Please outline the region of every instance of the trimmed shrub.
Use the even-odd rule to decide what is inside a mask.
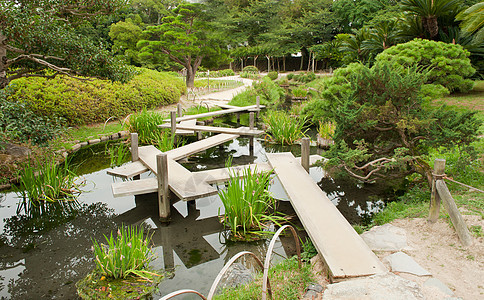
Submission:
[[[230,105],[241,106],[253,105],[256,104],[256,96],[260,96],[260,103],[263,105],[275,105],[279,103],[283,99],[285,94],[284,90],[280,87],[274,82],[267,77],[264,77],[259,83],[254,83],[252,88],[248,89],[243,92],[236,95],[229,103]]]
[[[9,92],[9,90],[0,90],[0,132],[3,131],[6,137],[23,142],[32,142],[32,144],[42,145],[46,143],[62,130],[61,120],[57,118],[51,120],[38,114],[25,104],[23,103],[12,101],[6,99]]]
[[[257,67],[253,66],[247,66],[245,67],[244,67],[242,71],[244,72],[251,73],[259,73],[259,71]]]
[[[278,77],[278,72],[276,71],[272,71],[268,73],[267,76],[272,80],[276,80]]]
[[[395,65],[401,65],[407,67],[418,66],[424,69],[429,69],[427,83],[440,84],[452,92],[456,91],[467,92],[471,90],[473,86],[473,81],[465,78],[472,76],[475,72],[475,70],[470,63],[469,52],[459,45],[420,39],[416,39],[409,42],[391,47],[376,56],[376,63],[387,61]]]
[[[98,79],[82,81],[67,77],[59,76],[53,79],[39,78],[24,78],[13,81],[11,85],[14,91],[9,100],[27,104],[37,115],[41,115],[52,119],[60,117],[66,120],[67,125],[79,125],[102,122],[112,116],[121,118],[130,113],[146,108],[154,108],[177,102],[186,89],[183,81],[169,74],[146,69],[138,69],[139,73],[130,81],[125,84]]]
[[[224,69],[219,71],[219,75],[223,77],[230,76],[234,76],[235,74],[235,72],[231,69]]]

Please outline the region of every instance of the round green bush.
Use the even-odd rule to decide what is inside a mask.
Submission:
[[[427,83],[440,84],[452,92],[456,91],[467,92],[473,88],[473,81],[467,78],[474,74],[476,70],[472,67],[469,57],[470,53],[460,45],[421,39],[415,39],[409,42],[391,47],[376,56],[376,63],[388,61],[396,65],[401,65],[406,67],[419,66],[424,70],[429,69]]]
[[[276,80],[278,77],[278,72],[276,71],[272,71],[268,73],[267,76],[272,80]]]
[[[252,66],[248,66],[244,67],[242,71],[244,72],[251,73],[257,73],[260,71],[256,68],[258,67]]]
[[[40,115],[53,119],[60,117],[66,120],[67,125],[71,126],[102,122],[111,117],[122,118],[131,113],[145,108],[149,109],[166,105],[177,102],[186,89],[184,82],[180,79],[170,74],[146,69],[139,69],[137,74],[130,82],[123,84],[106,80],[92,79],[83,81],[63,76],[58,76],[53,79],[39,78],[23,78],[15,80],[10,84],[14,92],[10,97],[11,100],[24,103]]]

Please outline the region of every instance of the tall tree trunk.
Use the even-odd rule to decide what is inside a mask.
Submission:
[[[259,55],[255,56],[254,57],[254,66],[257,67],[256,63],[258,56]]]
[[[196,69],[195,69],[190,65],[187,66],[186,81],[186,85],[188,88],[192,88],[194,87],[194,83],[195,77]]]
[[[283,71],[286,71],[286,57],[284,54],[283,59]]]
[[[270,63],[270,57],[266,55],[266,57],[268,64],[268,72],[272,71],[271,70]]]
[[[6,37],[0,31],[0,89],[1,89],[5,88],[8,84],[9,82],[7,78],[7,69],[6,62],[7,64],[7,59],[6,54],[7,56],[7,51],[5,45],[6,41]]]
[[[245,59],[241,58],[241,72],[243,70],[244,66],[244,60]]]

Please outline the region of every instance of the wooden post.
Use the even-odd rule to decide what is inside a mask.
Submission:
[[[310,139],[307,137],[301,139],[301,164],[305,170],[309,173],[309,164],[310,144]]]
[[[139,159],[138,150],[138,133],[131,133],[131,157],[133,162],[138,160]]]
[[[439,195],[443,202],[444,206],[450,217],[453,225],[456,231],[463,246],[466,247],[470,246],[472,243],[472,238],[470,233],[465,222],[462,217],[444,181],[441,179],[436,181],[436,189]]]
[[[175,146],[176,144],[176,111],[171,111],[170,113],[171,129],[171,133],[173,138],[174,144]]]
[[[260,110],[260,96],[256,96],[256,102],[257,116],[256,114],[257,119],[259,118]]]
[[[446,163],[445,159],[436,159],[434,162],[434,166],[432,184],[432,188],[429,213],[428,222],[434,223],[438,220],[440,212],[440,208],[441,200],[439,195],[436,189],[436,181],[440,179],[441,180],[440,176],[444,174],[445,167],[445,163]]]
[[[236,113],[237,125],[240,125],[240,113]]]
[[[203,136],[202,133],[202,131],[196,131],[197,140],[202,140]],[[197,121],[196,124],[199,125],[204,126],[205,124],[205,122],[203,121]]]
[[[249,155],[252,156],[253,156],[254,150],[254,136],[250,136],[249,139]],[[254,112],[250,112],[249,115],[249,127],[251,130],[254,129]]]
[[[166,153],[161,153],[156,156],[157,164],[158,193],[159,211],[160,220],[165,221],[169,218],[170,214],[170,201],[169,196],[168,173],[168,159]]]
[[[183,115],[183,111],[182,107],[180,103],[178,103],[177,106],[177,115],[178,117],[182,117]]]

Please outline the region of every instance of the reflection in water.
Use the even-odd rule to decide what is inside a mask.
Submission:
[[[223,212],[223,206],[218,196],[197,199],[193,204],[181,201],[173,203],[172,220],[168,226],[159,222],[157,196],[153,194],[131,197],[113,198],[110,187],[113,179],[103,170],[85,175],[86,182],[92,183],[92,192],[82,194],[78,203],[72,203],[72,207],[61,207],[51,206],[42,210],[24,209],[20,215],[16,214],[16,202],[11,194],[0,194],[0,230],[4,228],[0,238],[0,297],[12,299],[75,299],[75,283],[93,269],[94,265],[91,249],[92,239],[101,241],[123,223],[144,226],[152,233],[153,248],[158,257],[153,263],[153,267],[159,269],[175,269],[174,277],[159,284],[159,297],[175,290],[190,288],[206,294],[219,271],[232,256],[243,250],[251,251],[261,258],[265,257],[269,241],[265,240],[254,243],[227,243],[224,238],[224,230],[217,216]],[[298,152],[300,147],[280,148],[255,140],[253,153],[250,153],[247,145],[248,139],[238,139],[190,158],[184,165],[192,170],[210,169],[223,167],[225,159],[230,155],[234,156],[233,164],[238,165],[266,161],[265,152],[290,151]],[[351,220],[375,209],[366,202],[372,199],[359,200],[366,187],[350,192],[342,188],[340,182],[323,179],[319,184],[334,202],[338,201],[340,210],[345,207],[352,208],[345,216]],[[292,237],[281,237],[276,246],[275,260],[295,253]],[[277,199],[287,199],[279,181],[275,178],[275,184],[270,187]],[[288,201],[281,201],[278,210],[290,215],[296,215]],[[82,156],[82,173],[92,172],[92,165],[89,156]],[[311,168],[311,176],[318,182],[325,173],[319,168]],[[102,160],[92,163],[104,167]],[[316,149],[311,147],[311,153],[316,153]],[[296,227],[302,228],[302,224],[296,223]]]
[[[55,207],[45,210],[45,214],[38,217],[42,222],[36,225],[34,221],[37,217],[26,215],[14,216],[5,220],[5,232],[1,235],[7,238],[8,243],[0,248],[2,254],[0,262],[0,276],[5,276],[4,284],[8,282],[7,289],[0,290],[0,296],[13,299],[74,298],[75,292],[74,283],[80,279],[94,267],[91,249],[92,239],[104,239],[104,235],[116,230],[117,226],[112,219],[112,214],[105,204],[97,203],[90,205],[77,206],[75,213],[76,218],[65,220],[64,224],[60,225],[53,229],[48,228],[53,224],[47,225],[49,215],[52,222],[57,222],[55,212],[59,213],[59,207]],[[12,272],[12,266],[21,262],[22,267]],[[75,211],[62,212],[66,216],[71,216]],[[22,219],[32,225],[23,226]],[[28,232],[33,229],[40,229],[34,232]]]
[[[368,184],[357,184],[340,179],[336,179],[326,176],[325,175],[318,183],[321,189],[326,192],[327,196],[351,224],[365,224],[369,222],[372,216],[382,210],[385,204],[383,200],[384,195],[380,187]]]

